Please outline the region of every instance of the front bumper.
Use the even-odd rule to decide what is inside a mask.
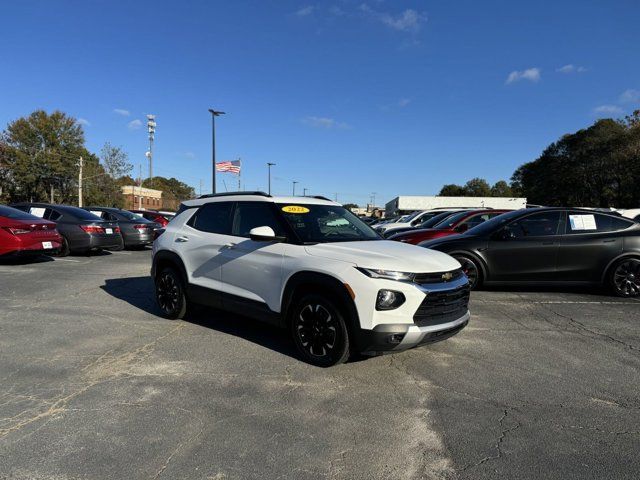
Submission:
[[[420,327],[416,325],[398,324],[384,324],[378,325],[372,330],[359,329],[356,339],[358,350],[363,354],[388,353],[400,351],[419,346],[444,340],[458,333],[468,324],[471,314],[467,311],[463,316],[455,320],[445,323],[429,326]]]

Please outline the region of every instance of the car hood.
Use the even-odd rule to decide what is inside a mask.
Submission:
[[[441,272],[455,269],[460,267],[459,263],[454,259],[446,254],[403,243],[385,240],[373,241],[347,242],[328,243],[304,246],[309,255],[350,263],[360,267],[418,273]]]

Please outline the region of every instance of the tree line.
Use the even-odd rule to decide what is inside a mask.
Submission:
[[[133,167],[129,161],[128,154],[120,147],[105,143],[98,155],[86,149],[83,126],[74,118],[60,111],[49,114],[41,109],[11,122],[0,134],[0,201],[8,203],[22,201],[39,201],[72,204],[77,204],[80,163],[80,157],[83,163],[83,201],[85,205],[124,207],[124,199],[121,193],[121,185],[140,185],[130,175]],[[195,189],[174,178],[155,177],[142,182],[142,186],[162,190],[165,198],[181,200],[195,197]]]
[[[519,167],[511,177],[511,182],[499,181],[491,187],[485,179],[475,178],[461,186],[453,184],[442,186],[439,196],[487,196],[526,197],[529,203],[553,206],[577,206],[635,208],[640,207],[640,110],[622,119],[600,119],[587,128],[565,135],[547,147],[538,158]]]

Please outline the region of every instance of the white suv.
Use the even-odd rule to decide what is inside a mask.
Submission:
[[[209,305],[270,322],[289,329],[301,356],[314,365],[328,366],[343,362],[353,353],[373,354],[400,350],[445,339],[463,329],[468,323],[469,286],[458,262],[446,254],[403,243],[383,240],[377,233],[341,205],[320,197],[275,197],[259,192],[243,192],[207,196],[183,203],[178,213],[154,243],[152,269],[158,304],[166,318],[184,318],[190,303]]]

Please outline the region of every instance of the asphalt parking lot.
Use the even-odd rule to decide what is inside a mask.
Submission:
[[[547,479],[638,478],[640,463],[640,301],[615,299],[596,291],[483,291],[472,294],[472,322],[462,333],[445,342],[395,355],[371,358],[328,369],[315,368],[297,360],[290,343],[278,330],[215,311],[204,311],[189,321],[168,321],[157,316],[149,276],[150,251],[127,251],[88,257],[81,256],[0,267],[0,479],[266,479],[543,478]]]

